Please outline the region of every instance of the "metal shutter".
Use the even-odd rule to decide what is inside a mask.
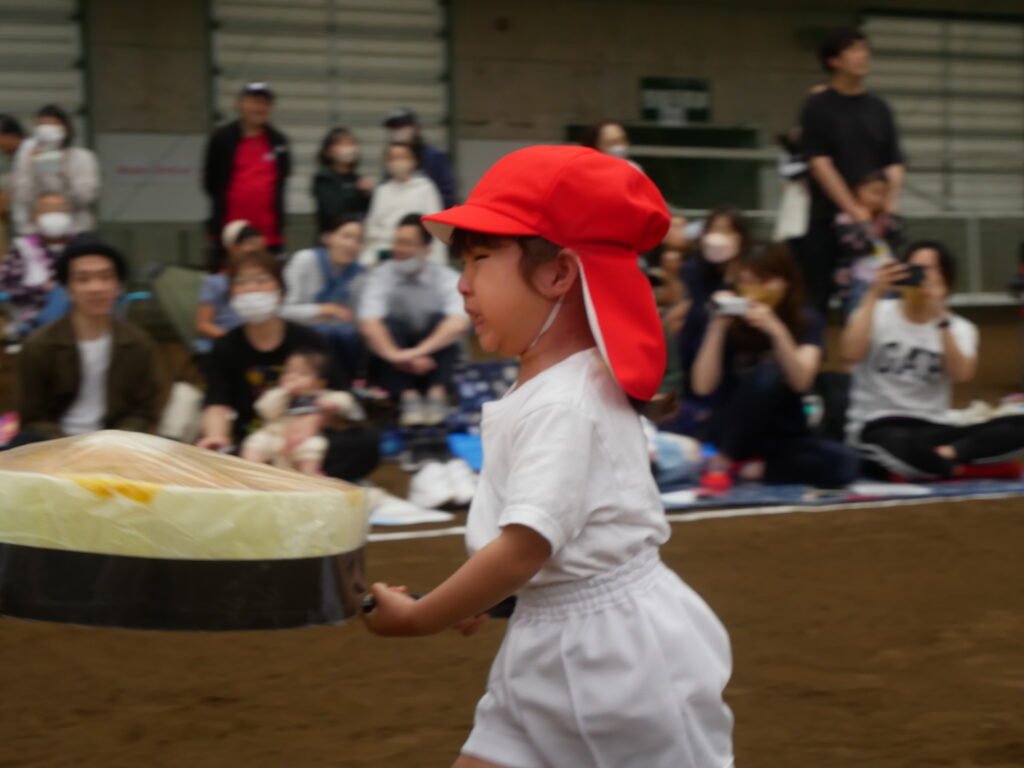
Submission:
[[[436,0],[213,0],[212,10],[217,122],[233,117],[237,92],[250,80],[268,81],[277,97],[273,122],[289,136],[295,165],[288,189],[287,206],[290,213],[308,213],[314,209],[310,188],[319,143],[328,129],[342,124],[355,132],[362,146],[362,171],[374,176],[379,172],[384,141],[383,118],[394,106],[408,106],[418,114],[426,139],[432,143],[447,147],[448,103],[447,54],[444,10]]]
[[[0,0],[0,111],[19,117],[27,131],[31,131],[34,114],[44,104],[55,103],[73,116],[78,138],[75,143],[85,144],[85,124],[82,115],[85,101],[79,24],[76,18],[77,0]]]
[[[874,54],[870,87],[888,99],[897,116],[908,161],[907,211],[920,213],[960,212],[1008,213],[1024,210],[1024,22],[989,22],[894,16],[867,16],[864,23]]]

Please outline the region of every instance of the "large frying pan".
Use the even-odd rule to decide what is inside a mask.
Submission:
[[[108,431],[27,446],[0,455],[0,613],[22,618],[108,627],[172,630],[229,630],[280,629],[341,622],[359,612],[364,591],[364,548],[369,526],[368,504],[364,490],[341,482],[296,474],[146,435]]]

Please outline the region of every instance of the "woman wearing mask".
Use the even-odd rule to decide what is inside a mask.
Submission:
[[[581,144],[606,154],[626,160],[638,170],[643,170],[640,165],[630,159],[630,142],[625,128],[618,121],[604,120],[585,130]]]
[[[317,156],[318,168],[313,180],[312,193],[316,202],[318,231],[325,232],[330,223],[339,217],[366,213],[373,188],[373,180],[358,174],[359,156],[359,146],[355,137],[348,129],[339,127],[329,131],[323,140]]]
[[[61,108],[48,104],[38,111],[33,136],[19,149],[11,177],[12,199],[12,218],[18,233],[27,234],[31,232],[32,224],[31,214],[34,201],[44,192],[59,193],[68,199],[75,231],[91,231],[95,225],[93,208],[99,196],[101,182],[99,168],[95,154],[90,150],[72,146],[74,131],[69,117]]]
[[[329,356],[324,340],[312,329],[283,320],[279,313],[284,287],[282,269],[278,259],[266,250],[241,254],[228,268],[232,309],[244,323],[216,341],[207,361],[207,389],[202,419],[202,436],[197,445],[213,450],[226,451],[237,447],[260,426],[255,404],[261,395],[278,384],[287,359],[294,353],[314,351]],[[379,458],[378,437],[373,430],[363,427],[336,429],[341,422],[330,425],[325,431],[329,446],[322,470],[329,476],[352,481],[363,478],[375,468]],[[327,381],[330,390],[345,391],[350,384],[345,375],[329,361]]]
[[[581,142],[583,146],[589,147],[606,154],[625,159],[629,157],[630,146],[628,136],[623,126],[618,122],[607,120],[598,123],[587,129]]]
[[[53,291],[59,289],[55,274],[55,267],[67,244],[76,232],[70,211],[70,203],[63,195],[56,193],[45,193],[36,198],[31,221],[34,233],[15,238],[7,255],[0,267],[0,287],[9,297],[11,309],[5,335],[7,342],[16,342],[41,325],[57,317],[47,310],[53,306]],[[66,308],[67,302],[59,302]]]
[[[1009,459],[1024,450],[1024,418],[1015,407],[1006,415],[979,412],[966,419],[951,411],[952,385],[970,381],[976,373],[979,335],[976,325],[950,311],[948,300],[956,278],[956,259],[946,246],[936,241],[919,241],[908,246],[902,261],[880,268],[869,291],[850,318],[840,340],[844,360],[854,365],[847,428],[848,438],[870,462],[868,468],[917,480],[944,479],[979,473],[970,467]],[[895,289],[899,297],[888,298]]]
[[[231,295],[228,274],[232,263],[243,255],[264,251],[267,246],[266,240],[260,231],[250,225],[249,221],[237,220],[226,224],[222,232],[222,245],[226,254],[226,263],[204,278],[200,288],[196,317],[196,330],[199,337],[195,342],[195,350],[204,353],[210,350],[213,341],[223,336],[241,324],[242,320],[231,308]]]
[[[425,215],[438,212],[442,209],[442,202],[437,187],[429,178],[419,171],[419,161],[413,147],[407,144],[392,143],[385,149],[385,164],[389,178],[378,186],[374,192],[367,217],[365,229],[365,246],[360,262],[365,266],[373,266],[378,262],[382,253],[390,251],[398,224],[408,215],[414,213]],[[435,239],[430,256],[431,260],[439,264],[446,264],[448,260],[445,245]]]
[[[444,206],[449,207],[455,204],[456,185],[448,155],[445,151],[425,141],[417,116],[408,108],[400,107],[393,110],[387,117],[384,122],[389,142],[407,144],[411,146],[419,160],[419,165],[424,174],[434,182],[440,194]]]
[[[712,295],[730,285],[740,258],[749,250],[751,239],[748,224],[739,210],[729,206],[719,206],[711,211],[705,220],[702,233],[685,260],[680,272],[685,294],[683,308],[674,310],[676,314],[683,313],[682,327],[678,332],[677,346],[680,368],[683,373],[683,385],[679,418],[670,429],[686,434],[700,434],[703,422],[709,413],[707,400],[697,395],[690,385],[690,374],[708,325],[708,304]]]
[[[802,282],[795,263],[784,244],[775,244],[754,250],[737,265],[734,291],[718,291],[712,298],[711,318],[692,371],[691,386],[696,395],[712,398],[711,412],[706,427],[706,438],[718,449],[712,470],[737,472],[741,478],[775,483],[807,484],[830,488],[843,487],[855,479],[860,468],[856,453],[846,446],[813,436],[803,411],[803,395],[813,386],[822,358],[823,320],[804,306]],[[748,462],[742,468],[735,462]]]

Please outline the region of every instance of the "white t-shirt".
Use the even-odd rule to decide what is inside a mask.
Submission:
[[[458,289],[459,273],[449,267],[428,262],[415,275],[406,275],[397,270],[395,261],[389,260],[372,269],[367,277],[360,295],[357,314],[360,320],[393,318],[403,320],[415,328],[422,328],[434,315],[465,317],[464,301]]]
[[[112,336],[108,334],[96,340],[77,342],[80,364],[80,385],[77,397],[61,419],[61,429],[64,435],[77,435],[96,431],[102,428],[104,418],[106,414],[106,385],[111,356]]]
[[[669,527],[651,471],[641,421],[595,348],[576,354],[546,370],[500,400],[484,405],[482,426],[484,467],[467,521],[466,543],[471,555],[497,537],[504,525],[520,524],[535,530],[551,544],[552,557],[529,583],[530,587],[583,579],[607,571],[632,559],[645,549],[661,546],[669,537]]]
[[[867,355],[853,370],[847,432],[849,439],[854,442],[858,441],[861,428],[869,421],[888,416],[911,416],[941,423],[947,421],[951,403],[951,381],[944,367],[941,332],[935,322],[914,323],[905,318],[900,299],[883,299],[876,304],[872,321],[870,348]],[[967,356],[977,357],[978,331],[974,324],[957,315],[951,315],[950,330],[960,351]]]
[[[374,190],[365,222],[364,241],[364,250],[360,257],[360,263],[369,268],[379,263],[379,251],[391,250],[398,225],[405,216],[413,214],[426,215],[439,212],[443,207],[441,196],[434,182],[427,176],[417,173],[406,181],[390,179],[378,185]],[[430,252],[431,261],[438,264],[448,264],[447,245],[433,237]]]

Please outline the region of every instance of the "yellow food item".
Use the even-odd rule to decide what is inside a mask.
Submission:
[[[141,504],[149,504],[153,497],[158,492],[158,486],[152,483],[130,481],[123,478],[107,475],[84,476],[80,475],[66,475],[65,477],[97,495],[106,498],[118,494]]]

